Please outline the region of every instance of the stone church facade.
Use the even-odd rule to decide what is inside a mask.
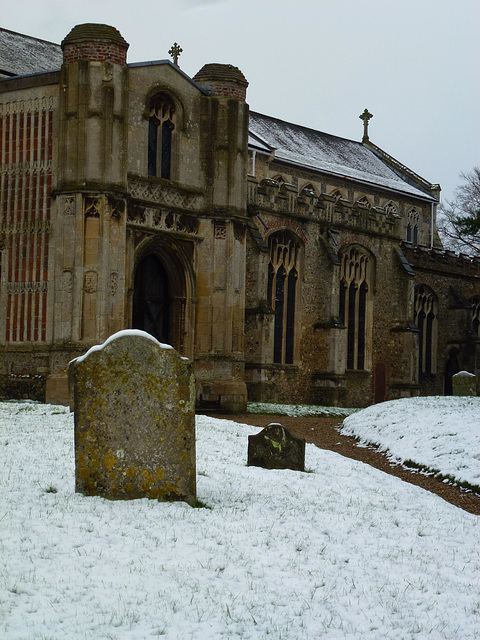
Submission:
[[[64,403],[68,398],[67,363],[118,330],[142,328],[194,361],[198,405],[240,411],[251,400],[362,406],[402,396],[451,393],[451,375],[460,370],[480,372],[480,260],[443,251],[434,225],[440,190],[399,163],[368,140],[368,111],[364,112],[363,142],[346,140],[250,111],[246,101],[247,80],[235,66],[207,63],[192,79],[171,61],[126,64],[128,44],[114,27],[89,24],[75,27],[58,47],[52,46],[50,58],[57,56],[62,66],[44,64],[36,73],[8,72],[0,62],[0,262],[0,397],[29,397]],[[3,36],[28,49],[27,38],[4,31]]]

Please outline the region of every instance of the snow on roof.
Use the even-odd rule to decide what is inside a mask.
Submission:
[[[406,182],[395,172],[365,144],[332,135],[250,111],[250,146],[259,150],[258,139],[262,140],[264,144],[275,149],[275,158],[278,160],[363,182],[423,198],[433,200],[430,195]]]
[[[7,77],[32,74],[44,71],[51,71],[60,69],[63,59],[62,51],[60,45],[15,32],[0,28],[0,77]]]

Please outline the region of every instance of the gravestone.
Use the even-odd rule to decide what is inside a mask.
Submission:
[[[249,436],[248,441],[248,465],[262,467],[268,469],[289,469],[305,471],[305,440],[296,436],[288,429],[280,424],[273,423],[269,425],[258,434]]]
[[[452,378],[453,395],[458,396],[476,396],[476,378],[475,374],[470,373],[466,371],[462,371],[455,374]]]
[[[75,457],[76,491],[88,495],[97,495],[112,499],[151,498],[161,500],[183,500],[193,505],[196,499],[195,435],[195,387],[191,361],[182,357],[171,347],[160,343],[147,333],[140,331],[121,331],[110,338],[102,345],[91,349],[84,355],[69,364],[69,378],[73,396],[75,431]]]

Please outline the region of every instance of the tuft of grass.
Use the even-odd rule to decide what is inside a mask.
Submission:
[[[53,486],[51,485],[44,490],[46,494],[47,493],[55,494],[59,491]]]
[[[196,498],[192,506],[194,508],[203,508],[211,510],[213,508],[211,507],[202,501],[197,498]]]

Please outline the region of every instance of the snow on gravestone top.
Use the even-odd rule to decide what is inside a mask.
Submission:
[[[196,498],[194,379],[191,361],[181,357],[170,345],[163,345],[147,333],[140,331],[122,331],[112,336],[102,345],[93,347],[83,356],[72,361],[69,366],[69,377],[73,395],[75,427],[75,451],[76,491],[89,495],[98,495],[113,499],[129,499],[146,497],[162,500],[184,500],[193,505]]]
[[[452,376],[453,395],[458,396],[476,396],[476,375],[466,371],[462,371]]]

